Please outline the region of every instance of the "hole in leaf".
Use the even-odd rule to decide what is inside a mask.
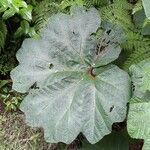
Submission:
[[[91,36],[96,36],[96,33],[92,33],[92,34],[89,35]]]
[[[135,91],[135,86],[133,82],[131,80],[131,85],[132,91]]]
[[[52,69],[54,66],[51,62],[49,65],[49,69]]]
[[[106,44],[108,45],[110,43],[110,39]]]
[[[37,87],[37,82],[36,82],[29,88],[34,89],[39,89],[38,85]]]
[[[112,30],[109,30],[105,32],[108,34],[109,35],[111,31]]]
[[[111,107],[110,108],[109,112],[112,112],[113,108],[114,110],[114,105]]]
[[[98,55],[103,51],[104,51],[107,46],[106,44],[106,46],[102,45],[97,45],[96,54],[97,55]]]

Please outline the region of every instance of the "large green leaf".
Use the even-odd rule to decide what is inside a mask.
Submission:
[[[148,0],[141,0],[143,1],[143,5],[144,7],[145,13],[148,19],[150,19],[150,1]]]
[[[150,122],[150,102],[145,102],[145,100],[138,100],[138,98],[133,98],[135,99],[131,100],[135,102],[130,103],[130,107],[127,122],[127,126],[129,135],[133,138],[140,139],[144,139],[144,143],[143,150],[149,150],[150,146],[150,126],[149,128]]]
[[[112,65],[95,68],[91,66],[91,64],[95,56],[94,54],[97,41],[91,34],[95,32],[100,25],[100,18],[97,10],[93,8],[88,10],[82,7],[71,7],[71,15],[61,14],[54,15],[42,32],[40,40],[29,39],[25,40],[21,48],[17,54],[17,58],[20,64],[10,73],[13,80],[13,88],[20,92],[29,92],[29,93],[21,104],[21,110],[25,113],[28,124],[34,127],[40,127],[44,128],[45,134],[45,139],[49,142],[53,143],[60,142],[71,143],[81,131],[84,134],[90,143],[96,143],[105,135],[111,133],[111,127],[114,122],[120,122],[124,120],[126,115],[126,105],[130,96],[130,80],[128,74],[116,66]],[[112,49],[112,55],[113,53],[115,49]]]
[[[86,141],[84,141],[82,146],[81,150],[129,150],[129,141],[125,134],[123,133],[114,132],[106,136],[100,141],[97,143],[93,145],[89,143]]]

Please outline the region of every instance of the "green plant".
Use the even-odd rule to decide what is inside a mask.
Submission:
[[[88,8],[91,7],[99,8],[103,6],[105,6],[111,3],[110,2],[109,0],[100,0],[102,1],[96,0],[82,0],[84,1],[84,5],[88,7]]]
[[[84,1],[82,0],[64,0],[60,3],[59,7],[63,10],[74,5],[79,5],[83,6],[84,5]]]
[[[51,0],[44,0],[40,2],[38,3],[40,4],[37,4],[33,11],[34,14],[33,19],[35,29],[39,34],[42,29],[47,23],[50,17],[54,14],[60,12],[60,9],[59,4],[55,3]]]
[[[34,27],[30,25],[32,20],[32,9],[33,9],[31,5],[27,5],[27,3],[23,0],[3,0],[1,1],[0,2],[0,13],[1,17],[0,19],[2,19],[6,21],[8,21],[9,18],[14,16],[16,15],[20,16],[18,17],[19,19],[20,25],[20,26],[17,30],[15,34],[16,39],[17,38],[22,36],[23,35],[27,35],[31,37],[37,37],[37,34]],[[7,29],[6,26],[3,20],[3,25],[0,21],[2,28],[0,30],[3,30],[0,33],[0,41],[1,39],[0,47],[4,48],[5,41],[7,32],[6,33]],[[21,19],[19,17],[20,17],[21,15]],[[5,30],[4,28],[5,26]]]
[[[17,38],[22,36],[23,35],[29,35],[29,36],[34,38],[38,38],[39,36],[36,32],[36,31],[35,27],[30,27],[30,25],[28,21],[24,20],[22,21],[21,22],[20,27],[18,29],[15,33],[15,37]]]
[[[31,5],[27,5],[27,3],[23,0],[1,0],[0,3],[0,13],[3,13],[2,17],[3,19],[7,19],[11,17],[15,14],[17,13],[18,14],[22,16],[22,18],[24,18],[26,20],[30,21],[32,18],[31,11],[32,13],[32,7]]]
[[[7,80],[0,80],[0,89],[4,87],[5,85],[9,83],[9,81]]]
[[[111,127],[114,122],[120,122],[124,120],[126,116],[126,105],[130,97],[130,80],[128,74],[114,65],[108,65],[113,61],[118,58],[122,48],[118,45],[124,40],[122,36],[118,37],[117,35],[119,34],[123,35],[121,28],[107,23],[103,24],[104,30],[98,40],[94,34],[100,26],[101,20],[98,11],[95,9],[86,10],[85,8],[77,6],[79,7],[71,7],[71,15],[62,14],[58,14],[52,17],[41,33],[41,39],[37,40],[29,39],[25,40],[20,50],[17,54],[17,58],[20,63],[21,64],[10,73],[13,80],[13,89],[23,93],[28,91],[30,91],[28,95],[21,104],[21,109],[26,115],[28,122],[31,126],[42,126],[45,131],[45,139],[49,142],[56,143],[61,141],[65,143],[71,143],[81,131],[84,134],[90,143],[95,143],[111,132]]]
[[[5,110],[6,112],[11,111],[16,111],[19,107],[20,103],[22,100],[23,99],[19,96],[15,96],[17,95],[13,96],[10,94],[7,95],[3,94],[1,95],[0,96],[1,97],[3,102],[5,105]]]
[[[142,60],[150,57],[150,42],[149,37],[146,37],[140,34],[143,32],[147,32],[145,33],[148,34],[148,30],[145,28],[140,28],[138,29],[134,27],[138,24],[137,23],[136,21],[134,25],[133,23],[131,11],[133,9],[133,13],[137,12],[139,10],[139,3],[135,3],[138,7],[134,6],[134,10],[133,7],[133,5],[126,0],[114,0],[113,2],[101,8],[100,6],[100,12],[102,15],[102,19],[104,20],[108,20],[114,23],[119,25],[123,28],[127,38],[125,42],[123,42],[121,46],[123,50],[120,58],[119,65],[121,67],[126,70],[128,70],[131,65],[139,62],[142,61]],[[145,29],[147,30],[143,31],[141,30]],[[140,19],[142,18],[141,16]]]
[[[100,14],[101,12],[102,19],[108,21],[108,20],[115,24],[119,25],[127,32],[134,29],[134,26],[132,22],[131,16],[129,15],[129,11],[131,10],[133,6],[126,0],[113,0],[113,2],[101,8],[99,8]]]
[[[4,104],[4,109],[6,112],[13,111],[17,111],[19,107],[22,100],[22,96],[20,94],[16,93],[12,90],[11,90],[10,86],[8,86],[11,82],[11,80],[0,80],[0,103]]]
[[[139,29],[143,29],[144,26],[143,26],[145,19],[146,21],[146,16],[143,8],[142,3],[138,3],[140,4],[137,3],[138,4],[134,6],[132,14],[133,14],[133,19],[135,26]],[[140,8],[139,6],[140,5]]]
[[[131,73],[132,77],[133,84],[135,88],[134,89],[133,93],[133,97],[130,102],[129,112],[127,121],[128,125],[128,131],[131,137],[133,138],[144,139],[144,143],[143,150],[145,150],[149,149],[150,145],[150,141],[149,143],[150,138],[149,133],[150,133],[149,122],[150,114],[149,110],[150,104],[149,99],[150,101],[150,59],[148,59],[141,62],[136,65],[132,65],[130,68]]]
[[[142,29],[141,32],[143,35],[150,35],[150,30],[149,32],[150,28],[150,19],[148,17],[148,11],[147,7],[149,7],[149,4],[147,3],[150,3],[143,0],[143,4],[142,5],[142,0],[139,0],[136,4],[133,9],[133,16],[134,20],[133,18],[135,24],[138,29]]]

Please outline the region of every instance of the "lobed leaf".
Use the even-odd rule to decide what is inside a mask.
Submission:
[[[90,35],[96,32],[100,24],[101,20],[96,9],[93,8],[88,10],[82,7],[71,7],[71,15],[59,14],[52,16],[47,25],[43,30],[41,34],[41,38],[37,40],[33,39],[28,39],[24,41],[22,47],[17,54],[17,58],[19,62],[19,66],[14,69],[11,73],[11,75],[13,82],[13,89],[23,93],[28,92],[30,93],[28,94],[22,103],[20,108],[26,115],[26,119],[28,124],[34,127],[40,127],[44,128],[46,141],[53,143],[61,142],[70,143],[77,137],[80,132],[84,134],[90,143],[95,143],[111,132],[111,127],[114,122],[122,122],[126,116],[126,105],[130,96],[130,80],[128,74],[116,66],[112,65],[95,68],[91,67],[92,59],[94,55],[96,43],[96,38]]]

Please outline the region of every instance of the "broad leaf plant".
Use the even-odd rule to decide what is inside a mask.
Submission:
[[[150,59],[146,59],[139,63],[131,66],[130,69],[130,71],[134,87],[134,90],[133,97],[130,101],[129,114],[128,113],[127,126],[129,135],[133,138],[140,139],[144,139],[144,141],[143,150],[148,150],[150,146],[150,130],[149,126],[150,122]]]
[[[22,46],[18,52],[17,57],[19,64],[11,73],[11,77],[13,81],[13,89],[19,92],[28,94],[21,104],[20,108],[25,114],[28,125],[35,127],[42,127],[44,130],[44,135],[47,142],[54,143],[61,142],[70,143],[81,133],[86,137],[89,142],[93,144],[97,142],[112,131],[112,124],[116,122],[122,122],[126,118],[127,104],[130,98],[130,78],[128,74],[115,65],[110,63],[114,62],[119,56],[121,49],[120,45],[122,33],[121,28],[107,24],[103,25],[105,29],[98,38],[96,35],[97,31],[102,27],[101,19],[98,11],[94,8],[88,9],[88,10],[80,6],[72,6],[69,14],[60,13],[52,16],[49,20],[46,26],[41,33],[41,39],[27,39],[23,42]]]

